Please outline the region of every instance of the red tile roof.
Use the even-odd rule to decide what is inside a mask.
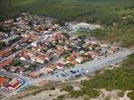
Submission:
[[[52,70],[56,69],[56,65],[52,64],[48,64],[47,68],[54,69]]]
[[[6,60],[2,61],[4,62],[0,62],[0,68],[5,67],[3,66],[9,65],[12,61],[12,59],[8,59]]]
[[[6,83],[8,79],[0,76],[0,86],[1,86],[5,83]]]
[[[0,51],[0,57],[8,56],[8,55],[12,53],[10,52],[14,49],[15,45],[13,45],[9,47],[4,49],[5,50]]]
[[[37,78],[40,74],[41,76],[41,72],[35,71],[37,72],[32,72],[28,74],[29,76],[33,78]]]

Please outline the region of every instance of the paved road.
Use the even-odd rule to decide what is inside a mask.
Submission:
[[[29,83],[34,84],[35,84],[41,81],[46,80],[51,80],[55,81],[68,80],[74,78],[76,77],[74,76],[79,76],[80,74],[83,75],[91,73],[97,70],[99,70],[107,66],[118,63],[125,59],[126,59],[127,55],[129,55],[133,53],[133,50],[125,49],[123,49],[119,51],[114,53],[115,54],[111,54],[106,57],[101,58],[97,60],[93,60],[85,63],[84,64],[80,64],[68,69],[66,69],[63,71],[59,70],[55,73],[53,75],[49,74],[48,75],[44,75],[41,77],[34,80]],[[71,70],[75,71],[75,73],[70,72]]]
[[[1,69],[0,71],[0,75],[7,76],[5,77],[11,78],[15,78],[22,79],[26,81],[30,81],[31,79],[31,78],[21,75],[22,74],[12,73],[8,72]]]

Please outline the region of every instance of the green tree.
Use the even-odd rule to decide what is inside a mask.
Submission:
[[[66,86],[60,90],[68,91],[68,92],[73,90],[73,86],[69,85]]]
[[[133,91],[129,93],[128,94],[128,98],[129,96],[131,100],[134,100],[134,91]]]
[[[1,42],[0,40],[0,49],[4,48],[6,46],[5,42]]]
[[[14,61],[13,59],[12,65],[15,66],[20,66],[22,64],[20,60],[19,59],[15,59]]]

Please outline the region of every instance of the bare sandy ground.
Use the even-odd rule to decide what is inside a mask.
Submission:
[[[43,91],[35,95],[31,95],[23,98],[21,99],[17,99],[20,100],[51,100],[55,98],[60,95],[67,94],[67,92],[63,91],[61,91],[58,89],[54,90],[49,90]]]
[[[100,95],[96,98],[92,98],[91,100],[105,100],[107,97],[111,100],[129,100],[131,99],[127,96],[127,92],[128,93],[131,91],[127,91],[125,92],[123,97],[119,97],[118,94],[120,91],[121,90],[116,90],[108,91],[104,89],[101,89],[101,91]]]
[[[40,93],[36,95],[31,95],[17,100],[52,100],[60,95],[67,95],[68,93],[64,91],[60,91],[60,89],[55,89],[57,90],[49,90],[43,91]],[[119,97],[118,94],[120,91],[121,90],[116,90],[108,91],[104,89],[99,90],[101,91],[100,95],[96,98],[90,98],[90,100],[106,100],[104,99],[109,98],[111,100],[130,100],[130,98],[126,95],[130,92],[132,91],[127,91],[125,92],[123,97]],[[83,100],[83,97],[73,98],[67,97],[69,98],[64,98],[64,100]],[[75,90],[79,90],[81,88],[77,87],[74,87]]]

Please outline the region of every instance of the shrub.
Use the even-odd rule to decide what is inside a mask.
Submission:
[[[48,89],[52,90],[55,90],[55,87],[51,87]]]
[[[12,65],[15,66],[20,66],[22,64],[20,60],[19,59],[15,59],[14,61],[13,59]]]
[[[70,97],[75,97],[76,98],[80,96],[82,96],[82,92],[80,90],[78,91],[74,90],[76,91],[73,90],[68,93],[72,96]]]
[[[60,89],[68,92],[73,90],[73,86],[69,85],[66,86],[62,89]]]
[[[84,94],[84,98],[83,96],[84,100],[89,100],[89,96],[85,95]]]
[[[58,100],[63,100],[64,96],[65,95],[60,95],[56,98],[58,98]]]
[[[131,100],[134,100],[134,91],[133,91],[129,93],[128,94],[128,98],[129,96]]]
[[[1,42],[0,40],[0,49],[4,48],[6,46],[5,42]]]
[[[118,93],[119,98],[120,97],[123,97],[124,95],[124,91],[122,91]]]

